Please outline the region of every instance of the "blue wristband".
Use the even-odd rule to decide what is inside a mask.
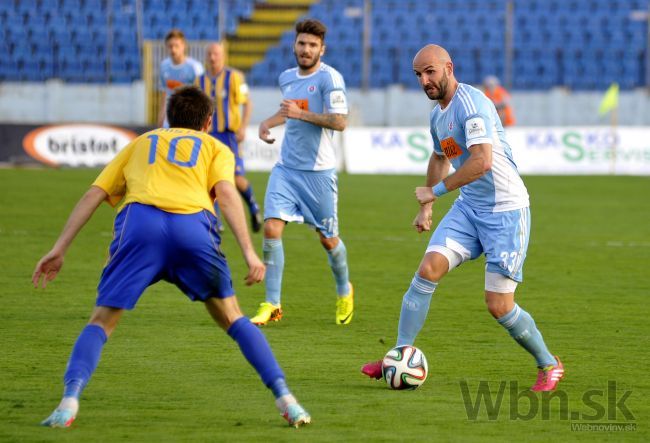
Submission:
[[[436,197],[439,197],[449,192],[443,180],[438,183],[432,189],[433,192]]]

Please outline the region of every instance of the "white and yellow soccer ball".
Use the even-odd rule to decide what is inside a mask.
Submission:
[[[413,346],[407,345],[402,345],[389,350],[383,359],[382,364],[382,374],[389,388],[396,390],[414,389],[423,384],[427,377],[428,371],[428,366],[426,358],[422,351]]]

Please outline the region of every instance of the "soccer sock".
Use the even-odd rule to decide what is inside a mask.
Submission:
[[[90,324],[83,329],[74,346],[68,363],[64,377],[64,397],[73,397],[78,399],[96,368],[98,364],[103,346],[108,339],[103,328],[97,325]]]
[[[513,310],[503,316],[497,320],[509,333],[514,340],[536,358],[538,367],[544,367],[550,365],[556,365],[557,361],[548,350],[544,342],[543,338],[532,317],[515,303]]]
[[[247,188],[243,191],[238,191],[248,205],[249,210],[251,214],[257,214],[259,211],[259,207],[254,196],[252,186],[249,184]]]
[[[343,242],[340,238],[337,246],[331,250],[327,250],[328,256],[328,260],[336,281],[337,293],[340,296],[344,296],[348,295],[350,291],[349,284],[349,274],[347,260],[347,251]]]
[[[242,353],[248,361],[255,369],[260,376],[264,384],[272,390],[276,398],[290,394],[288,388],[284,382],[284,375],[282,370],[277,362],[269,345],[262,332],[245,317],[241,317],[230,326],[227,332],[238,344]]]
[[[282,277],[284,265],[284,253],[281,239],[270,239],[264,238],[263,243],[263,256],[266,267],[265,285],[266,289],[266,301],[276,306],[280,306]]]
[[[420,331],[426,319],[428,312],[432,295],[439,283],[430,281],[421,277],[416,273],[409,288],[403,298],[398,330],[397,346],[406,345],[412,345],[417,335]]]

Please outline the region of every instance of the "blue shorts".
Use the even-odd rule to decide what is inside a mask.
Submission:
[[[306,171],[289,168],[277,163],[272,170],[268,183],[264,203],[264,219],[275,218],[289,222],[306,223],[312,225],[327,238],[338,237],[337,202],[338,198],[337,177],[335,169],[319,171]]]
[[[441,221],[432,235],[429,244],[428,253],[432,246],[444,246],[463,256],[463,261],[476,258],[485,252],[486,260],[486,268],[488,272],[500,273],[513,280],[519,282],[523,281],[523,266],[529,241],[530,231],[530,211],[528,207],[505,212],[477,212],[461,200],[456,200],[449,211]]]
[[[176,214],[163,211],[155,207],[132,202],[118,214],[114,223],[114,237],[109,249],[109,259],[102,273],[98,287],[97,306],[132,309],[146,288],[160,280],[164,280],[174,284],[192,300],[204,301],[211,297],[225,298],[234,295],[230,272],[224,255],[220,249],[220,240],[214,215],[207,211],[191,214]]]
[[[236,134],[230,130],[225,132],[216,132],[209,134],[220,141],[229,147],[233,153],[235,157],[235,176],[241,176],[245,175],[244,162],[238,143],[236,139]]]

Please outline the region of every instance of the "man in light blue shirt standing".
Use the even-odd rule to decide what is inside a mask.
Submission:
[[[159,89],[163,92],[162,103],[158,118],[158,127],[169,127],[166,116],[167,103],[174,90],[179,87],[187,84],[192,85],[196,79],[204,73],[204,68],[202,64],[193,58],[186,55],[187,43],[183,32],[179,29],[172,29],[165,37],[165,46],[169,56],[161,61],[159,73],[160,81]]]
[[[320,60],[325,50],[324,39],[327,28],[318,20],[308,19],[297,23],[294,51],[298,66],[283,72],[278,78],[283,97],[279,111],[261,123],[258,136],[267,143],[273,143],[274,139],[270,138],[270,129],[286,123],[279,161],[272,170],[266,192],[264,208],[264,261],[267,266],[266,283],[266,301],[262,303],[252,322],[261,325],[282,319],[281,298],[281,286],[284,263],[282,236],[285,225],[290,222],[307,223],[318,231],[321,243],[327,252],[337,289],[336,324],[349,324],[353,315],[353,289],[349,279],[346,248],[338,233],[336,160],[332,132],[344,130],[347,124],[348,107],[344,80],[340,73]]]

